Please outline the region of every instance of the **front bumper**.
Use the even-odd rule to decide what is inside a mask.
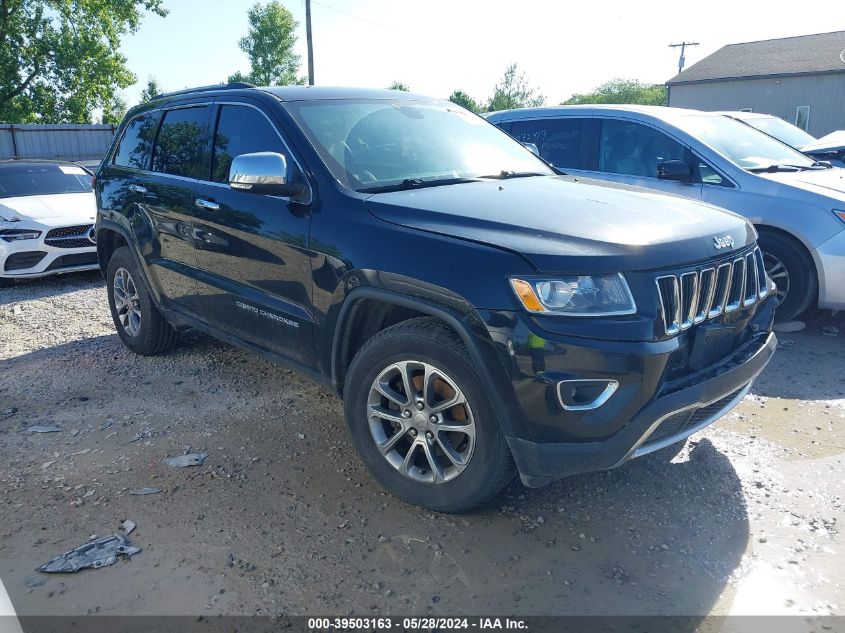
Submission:
[[[822,308],[835,309],[845,309],[845,229],[817,248],[815,253],[819,275],[819,297],[818,306]]]
[[[95,245],[81,248],[58,248],[45,243],[43,234],[39,239],[5,242],[0,239],[0,277],[7,279],[21,279],[42,277],[50,275],[98,269],[98,265]]]
[[[665,384],[657,395],[617,432],[608,438],[597,441],[551,443],[530,441],[510,436],[508,442],[524,483],[530,487],[536,487],[573,474],[613,468],[631,459],[659,449],[681,440],[718,419],[739,403],[750,388],[752,382],[764,369],[774,353],[777,342],[776,335],[767,331],[756,335],[725,359],[698,374]],[[668,424],[678,425],[677,429],[661,434],[661,427]]]

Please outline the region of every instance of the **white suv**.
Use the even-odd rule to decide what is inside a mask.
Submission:
[[[71,163],[26,160],[28,161],[0,161],[0,286],[9,286],[15,279],[37,277],[54,274],[96,269],[98,265],[93,227],[96,214],[96,205],[91,183],[92,174],[80,166]]]

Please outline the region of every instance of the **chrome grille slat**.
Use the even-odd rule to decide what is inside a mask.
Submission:
[[[750,306],[769,295],[771,288],[770,281],[764,269],[761,249],[756,247],[743,256],[695,270],[677,274],[660,275],[656,279],[660,312],[666,334],[674,335],[706,320]]]
[[[745,266],[745,257],[734,259],[731,280],[731,286],[729,294],[729,300],[725,310],[727,312],[732,312],[738,309],[741,304],[745,290],[746,273]]]
[[[692,326],[698,299],[698,272],[689,272],[681,275],[680,282],[680,299],[682,320],[680,326],[680,330],[685,330]]]
[[[746,278],[746,282],[744,286],[744,293],[742,302],[743,308],[752,305],[757,299],[758,292],[757,285],[757,277],[756,262],[753,251],[745,256]]]
[[[715,268],[708,268],[703,270],[699,274],[699,301],[693,321],[694,324],[700,323],[706,319],[711,309],[716,287],[716,272]]]
[[[759,298],[765,298],[769,293],[769,285],[764,263],[761,249],[758,247],[754,249],[754,254],[757,271],[757,281]]]

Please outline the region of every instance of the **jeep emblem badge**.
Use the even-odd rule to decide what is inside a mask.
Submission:
[[[725,235],[720,237],[716,236],[713,237],[713,242],[714,246],[717,250],[725,248],[730,248],[734,247],[734,242],[733,238],[729,235]]]

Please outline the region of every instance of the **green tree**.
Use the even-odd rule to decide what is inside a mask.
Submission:
[[[248,13],[249,29],[248,34],[239,40],[239,48],[248,55],[250,63],[250,73],[236,72],[228,78],[229,82],[246,82],[264,86],[283,85],[301,85],[306,83],[306,78],[298,76],[301,57],[293,52],[297,40],[296,31],[298,24],[290,11],[277,0],[273,0],[267,4],[255,3]]]
[[[652,105],[667,105],[667,90],[664,84],[648,84],[635,80],[617,78],[603,83],[592,91],[584,94],[573,94],[570,98],[563,102],[563,105],[596,104],[629,104]]]
[[[397,90],[407,92],[411,91],[409,85],[403,82],[394,80],[388,87],[388,89],[393,90]]]
[[[125,100],[121,95],[117,94],[102,108],[101,123],[105,124],[118,125],[123,119],[127,110],[127,105]]]
[[[119,51],[121,39],[125,34],[137,31],[145,10],[161,16],[167,15],[160,0],[0,0],[0,121],[14,122],[71,123],[90,123],[94,110],[113,111],[118,91],[134,83],[135,77],[126,66],[126,59]]]
[[[456,89],[449,97],[448,100],[469,110],[476,113],[483,111],[481,105],[474,99],[465,92]]]
[[[494,111],[519,108],[540,106],[545,103],[545,98],[537,89],[530,86],[524,72],[519,72],[515,63],[507,68],[500,83],[495,86],[494,93],[489,99],[486,107],[487,111]]]
[[[140,95],[140,102],[143,103],[153,100],[157,96],[165,93],[166,91],[156,78],[151,75],[148,79],[146,84]]]

